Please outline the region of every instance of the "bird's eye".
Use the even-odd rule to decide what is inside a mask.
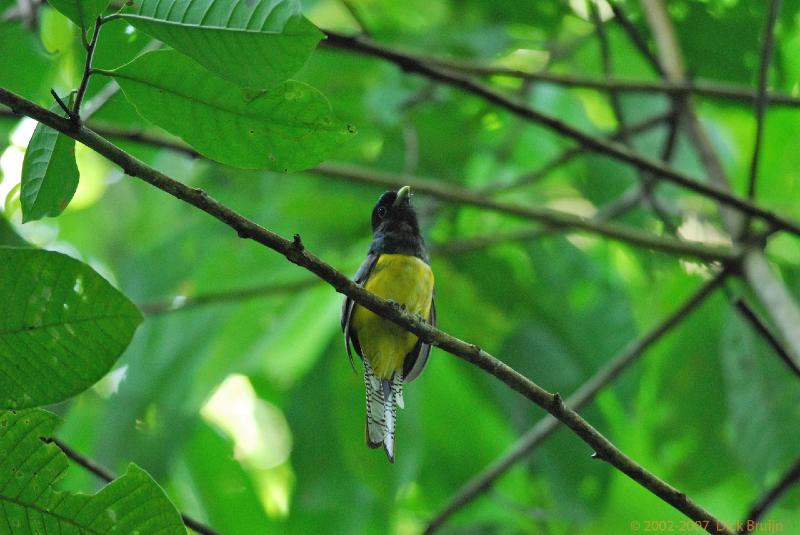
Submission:
[[[385,217],[387,212],[387,208],[383,206],[380,206],[377,210],[377,214],[380,219],[381,217],[381,219]]]

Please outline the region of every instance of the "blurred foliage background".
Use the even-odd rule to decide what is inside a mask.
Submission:
[[[543,416],[543,412],[486,374],[436,349],[425,373],[406,389],[406,407],[399,415],[397,463],[364,447],[363,379],[347,365],[337,320],[341,296],[270,251],[240,239],[216,221],[123,173],[79,144],[80,187],[70,207],[60,218],[20,225],[16,183],[33,121],[0,117],[0,201],[19,234],[38,246],[65,252],[89,263],[150,313],[115,370],[92,390],[53,408],[64,420],[57,436],[118,473],[132,460],[150,472],[180,508],[227,535],[262,533],[418,533],[453,494]],[[514,217],[416,195],[415,201],[432,248],[440,328],[480,346],[550,390],[569,394],[630,342],[663,319],[710,276],[709,266],[590,235],[550,231],[535,238],[452,250],[447,244],[475,236],[499,236],[532,226]],[[729,522],[737,521],[797,456],[800,442],[800,385],[719,290],[582,411],[590,422],[633,458]],[[359,133],[333,159],[480,191],[527,175],[574,145],[569,140],[464,92],[408,74],[381,60],[321,46],[297,76],[326,93],[338,117],[357,126]],[[600,41],[584,1],[306,0],[305,13],[318,27],[352,33],[366,28],[373,40],[417,53],[539,71],[604,78]],[[450,533],[625,533],[631,520],[685,520],[679,513],[601,461],[576,436],[561,430],[443,526]],[[345,272],[353,272],[367,251],[370,209],[383,188],[311,172],[287,175],[231,168],[162,148],[121,140],[121,147],[286,237],[298,232],[307,247]],[[766,3],[741,0],[673,0],[667,4],[690,72],[698,79],[755,86]],[[51,86],[60,91],[76,87],[84,61],[77,30],[64,16],[43,5],[33,28],[15,19],[0,23],[0,85],[49,106]],[[634,168],[606,157],[586,152],[528,185],[497,194],[500,199],[591,216],[639,182]],[[794,217],[800,204],[800,122],[796,105],[769,108],[759,178],[758,203]],[[487,82],[587,132],[610,136],[619,126],[608,92],[495,76]],[[755,128],[752,101],[699,97],[699,115],[738,193],[744,193]],[[715,203],[665,184],[656,190],[668,219],[683,239],[727,242]],[[769,82],[775,92],[794,96],[800,88],[800,1],[783,1]],[[599,7],[615,78],[660,80],[604,2]],[[94,66],[114,68],[140,53],[149,39],[124,23],[105,26]],[[780,234],[766,248],[771,265],[794,295],[800,297],[800,241]],[[658,92],[621,93],[622,116],[632,125],[670,111],[670,98]],[[118,93],[92,117],[93,124],[154,132]],[[664,235],[674,231],[643,202],[619,214],[617,222]],[[793,490],[765,518],[783,521],[787,533],[800,532],[800,492]],[[663,121],[631,139],[637,151],[658,158],[670,125]],[[694,176],[705,176],[692,145],[681,131],[672,162]],[[639,2],[616,4],[655,49]],[[64,486],[89,491],[98,483],[76,466]],[[88,97],[103,89],[102,80],[93,80]],[[749,295],[735,280],[728,292]],[[210,295],[209,301],[191,307],[193,297]],[[11,0],[0,0],[0,13],[13,6]]]

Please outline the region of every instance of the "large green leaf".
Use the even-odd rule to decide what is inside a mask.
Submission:
[[[41,410],[0,413],[0,523],[3,533],[18,535],[53,533],[106,534],[114,533],[135,535],[147,533],[174,534],[185,534],[186,530],[176,509],[155,481],[143,470],[131,463],[126,474],[112,482],[95,495],[76,494],[60,492],[53,487],[63,476],[68,466],[67,458],[57,446],[45,443],[41,438],[51,436],[58,420],[55,415]]]
[[[79,175],[74,153],[75,143],[74,139],[40,123],[36,127],[30,141],[23,161],[20,198],[24,222],[36,220],[46,216],[57,216],[64,210],[77,190]]]
[[[80,27],[88,31],[92,28],[97,17],[103,13],[111,0],[50,0],[48,3]]]
[[[292,171],[308,168],[323,160],[355,130],[336,119],[325,97],[315,89],[301,82],[289,81],[255,96],[227,81],[210,75],[191,60],[173,51],[154,51],[141,56],[132,62],[112,72],[127,97],[144,117],[183,139],[207,157],[234,166],[246,168],[266,168],[278,171]]]
[[[88,388],[106,374],[130,341],[135,330],[142,318],[135,306],[90,267],[61,253],[32,249],[0,247],[0,408],[27,408],[61,401]]]
[[[134,7],[122,16],[132,25],[191,57],[217,75],[243,86],[259,89],[272,87],[293,75],[305,62],[323,35],[317,28],[301,15],[298,2],[292,0],[143,0],[134,2]]]

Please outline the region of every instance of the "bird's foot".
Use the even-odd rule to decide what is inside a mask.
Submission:
[[[391,305],[396,308],[398,308],[402,311],[406,311],[406,305],[404,304],[391,299],[387,299],[387,302]]]

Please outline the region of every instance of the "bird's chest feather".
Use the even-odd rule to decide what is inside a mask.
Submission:
[[[433,291],[434,279],[431,269],[426,263],[415,257],[397,254],[384,254],[379,257],[364,287],[368,290],[385,299],[389,299],[405,306],[410,313],[421,315],[426,321],[429,317]],[[413,334],[357,305],[353,314],[352,324],[357,334],[364,356],[369,359],[377,376],[386,378],[391,376],[393,372],[402,368],[404,358],[416,345],[418,338]]]

